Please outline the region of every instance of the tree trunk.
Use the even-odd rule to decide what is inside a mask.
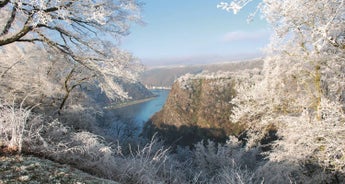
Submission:
[[[321,119],[321,99],[322,95],[321,80],[321,67],[319,63],[315,66],[315,78],[314,78],[316,93],[316,102],[315,106],[316,104],[317,120],[320,121]]]
[[[61,110],[62,110],[70,94],[70,90],[69,92],[68,90],[64,97],[62,103],[60,105],[58,112],[58,114],[61,114]]]

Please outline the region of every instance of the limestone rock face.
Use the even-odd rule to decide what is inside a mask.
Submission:
[[[228,135],[239,134],[243,128],[239,125],[235,124],[230,121],[230,117],[233,106],[230,101],[236,96],[235,81],[230,73],[224,74],[220,75],[215,74],[211,75],[186,75],[176,80],[168,97],[167,101],[162,110],[153,116],[146,125],[143,133],[147,135],[152,135],[157,132],[169,143],[183,145],[189,145],[199,141],[202,139],[211,139],[217,141],[225,141]]]

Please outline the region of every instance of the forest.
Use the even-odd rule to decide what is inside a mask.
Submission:
[[[260,16],[268,22],[273,32],[270,42],[266,47],[262,67],[246,68],[229,72],[206,72],[184,75],[174,81],[174,91],[187,95],[169,98],[190,102],[185,108],[168,105],[164,108],[179,108],[173,116],[174,124],[151,123],[156,129],[148,135],[138,135],[136,125],[132,122],[112,122],[111,111],[104,107],[110,104],[123,103],[136,97],[124,87],[138,83],[140,74],[145,68],[133,54],[121,48],[121,40],[128,35],[133,24],[143,24],[141,13],[146,6],[137,0],[0,0],[0,183],[200,183],[345,183],[345,0],[294,0],[261,0],[253,14],[248,15],[249,22],[255,16]],[[181,145],[167,136],[176,132],[161,133],[167,130],[180,132],[188,124],[182,124],[181,113],[187,113],[186,117],[193,117],[195,129],[186,131],[189,137],[202,130],[211,131],[214,125],[223,130],[225,140],[203,138],[187,145]],[[237,14],[254,0],[233,0],[215,5],[221,11]],[[197,116],[201,107],[211,107],[212,118]],[[222,120],[209,125],[208,119],[216,120],[219,116]],[[174,112],[163,110],[156,117],[164,117],[164,112]],[[238,126],[235,134],[231,127]],[[172,101],[168,104],[179,104]]]

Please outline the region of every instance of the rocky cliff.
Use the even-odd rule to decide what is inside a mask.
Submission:
[[[230,73],[212,75],[186,75],[175,81],[166,103],[161,111],[153,116],[146,125],[143,133],[149,136],[152,135],[156,132],[166,140],[168,144],[190,145],[203,139],[211,139],[217,141],[225,141],[228,135],[235,134],[239,134],[243,129],[240,125],[232,123],[229,119],[232,111],[233,105],[230,103],[236,94],[235,88],[235,81]]]

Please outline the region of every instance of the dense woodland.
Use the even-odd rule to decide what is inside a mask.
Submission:
[[[197,75],[187,74],[176,81],[175,88],[181,91],[193,89],[193,81],[211,81],[217,88],[224,89],[228,87],[222,82],[224,78],[232,78],[230,98],[225,98],[230,105],[226,113],[230,123],[243,126],[243,130],[234,134],[226,130],[227,141],[221,142],[206,140],[184,146],[166,142],[164,136],[153,133],[151,138],[136,135],[136,125],[130,122],[113,124],[111,129],[100,126],[110,114],[104,108],[105,103],[120,102],[131,99],[130,92],[125,92],[123,83],[135,83],[138,79],[138,74],[143,68],[136,58],[120,48],[119,40],[127,35],[132,23],[141,23],[140,12],[143,5],[137,0],[0,0],[0,137],[1,155],[12,154],[31,155],[70,165],[95,176],[122,183],[345,183],[345,177],[345,13],[345,0],[323,0],[315,1],[303,0],[289,1],[263,0],[249,19],[260,14],[269,22],[274,32],[262,68],[251,69],[228,73],[204,73]],[[221,2],[218,7],[235,14],[252,0],[235,0],[231,2]],[[0,173],[0,183],[21,182],[15,178]],[[202,97],[201,91],[196,89],[196,96]],[[27,180],[47,181],[34,177]],[[212,113],[224,113],[221,108]],[[5,173],[3,165],[0,165],[0,172]],[[199,98],[204,101],[206,106],[209,99]]]

